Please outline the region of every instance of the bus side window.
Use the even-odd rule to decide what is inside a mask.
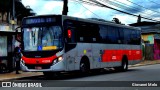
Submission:
[[[100,37],[99,35],[99,42],[102,43],[109,43],[110,42],[109,39],[107,32],[108,34],[108,26],[100,25],[99,26],[100,29],[99,30]]]
[[[123,28],[119,28],[118,32],[119,36],[119,38],[118,41],[119,39],[118,43],[120,44],[124,44],[124,32]]]
[[[99,26],[95,24],[96,25],[92,25],[91,27],[92,31],[89,31],[92,33],[92,37],[91,35],[92,39],[92,42],[100,43],[101,41],[100,28]]]
[[[136,33],[137,37],[137,41],[136,41],[138,46],[140,43],[141,45],[141,34],[140,30],[137,30],[137,35]]]
[[[124,44],[131,44],[131,33],[130,35],[131,31],[132,30],[129,30],[125,29],[124,32]]]
[[[78,27],[77,28],[77,40],[80,42],[91,42],[92,40],[92,35],[90,31],[91,27],[90,29],[89,24],[85,23],[80,23]]]
[[[131,44],[136,45],[137,41],[137,37],[136,30],[132,30],[131,33]]]
[[[108,33],[107,33],[109,40],[111,44],[118,44],[119,36],[118,32],[118,28],[112,26],[108,26],[109,28],[108,29]],[[120,40],[119,42],[121,42]]]

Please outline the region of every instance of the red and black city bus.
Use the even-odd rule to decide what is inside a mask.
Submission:
[[[66,16],[62,15],[42,15],[44,16],[39,16],[27,17],[23,19],[22,24],[22,51],[21,49],[22,56],[20,64],[23,71],[35,71],[44,72],[45,75],[55,72],[75,71],[79,70],[83,72],[87,72],[88,70],[101,68],[112,67],[125,71],[128,69],[128,65],[132,65],[138,63],[142,60],[141,37],[141,31],[139,28],[107,22],[94,20],[84,19],[73,17]]]

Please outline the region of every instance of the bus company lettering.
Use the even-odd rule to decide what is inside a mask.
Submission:
[[[118,58],[116,56],[112,56],[112,60],[116,60]]]

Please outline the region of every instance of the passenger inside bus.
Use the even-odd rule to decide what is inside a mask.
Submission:
[[[52,46],[53,45],[53,41],[52,43],[53,39],[52,41],[50,30],[45,30],[47,31],[42,33],[44,33],[44,36],[42,38],[42,46]]]

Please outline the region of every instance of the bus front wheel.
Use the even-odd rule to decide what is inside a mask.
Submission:
[[[80,72],[83,73],[87,74],[89,71],[90,70],[89,63],[88,63],[84,61],[83,60],[80,64]]]

